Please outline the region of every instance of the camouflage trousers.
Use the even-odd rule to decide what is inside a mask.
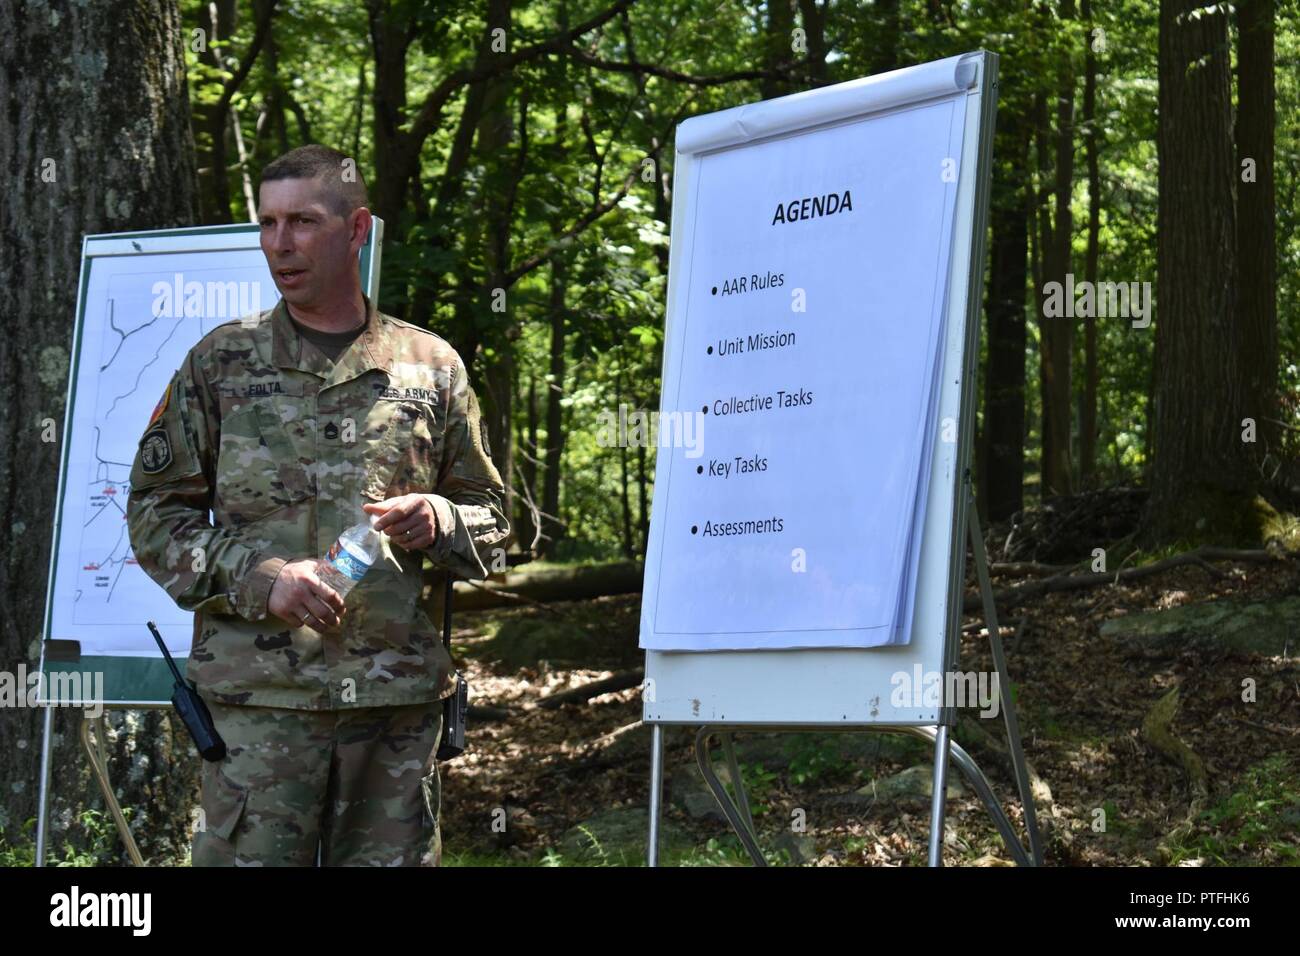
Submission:
[[[313,711],[220,704],[207,700],[216,729],[227,744],[227,756],[220,762],[203,761],[201,815],[192,846],[193,866],[315,866],[319,842],[321,865],[436,866],[441,862],[440,816],[441,788],[435,756],[443,723],[443,702],[331,711]]]

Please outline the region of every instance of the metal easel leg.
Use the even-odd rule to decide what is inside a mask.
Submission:
[[[98,780],[99,785],[133,865],[140,867],[145,866],[142,857],[108,778],[106,754],[103,745],[106,735],[104,717],[90,718],[83,716],[80,729],[81,740],[88,757],[92,771]],[[97,732],[92,735],[92,723],[96,726]]]
[[[721,738],[730,776],[733,784],[733,789],[737,796],[737,805],[743,814],[749,833],[756,838],[756,829],[753,822],[747,795],[744,788],[743,780],[733,746],[733,735],[729,733],[723,733]]]
[[[952,761],[962,772],[984,804],[1007,847],[1019,865],[1031,865],[1031,861],[984,774],[977,764],[956,741],[950,739],[947,748]],[[906,727],[906,732],[937,744],[939,731],[948,729],[930,726]],[[932,828],[931,854],[935,845]]]
[[[987,560],[973,494],[968,492],[967,514],[969,530],[995,670],[998,676],[1000,701],[1007,731],[1010,755],[1024,814],[1034,865],[1041,866],[1044,860],[1031,788],[1029,784],[1018,721],[1010,690],[1010,683],[989,576]]]
[[[745,805],[743,816],[736,802],[731,799],[715,773],[709,753],[707,741],[714,732],[712,727],[702,725],[696,735],[695,749],[698,766],[721,809],[756,866],[764,867],[768,865],[757,843],[739,774],[735,766],[734,752],[730,754],[729,767],[740,803]]]
[[[933,769],[933,783],[930,831],[928,853],[928,865],[932,867],[942,867],[942,850],[944,831],[950,729],[946,724],[938,727],[935,738],[935,753]]]
[[[48,821],[53,739],[53,708],[47,701],[43,721],[42,748],[41,756],[37,817],[37,827],[35,861],[35,867],[43,867],[45,863],[45,853],[48,834]]]
[[[652,740],[648,846],[647,853],[647,866],[656,868],[659,864],[659,824],[660,820],[663,770],[663,726],[657,723],[652,725]]]

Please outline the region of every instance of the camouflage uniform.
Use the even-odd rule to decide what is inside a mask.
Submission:
[[[325,720],[342,721],[339,710],[424,706],[452,694],[451,663],[432,622],[420,606],[422,552],[393,548],[384,534],[382,556],[348,597],[341,627],[324,635],[267,614],[271,584],[287,561],[321,556],[344,529],[366,518],[360,504],[410,493],[438,494],[453,502],[455,529],[424,550],[435,563],[465,577],[486,577],[485,556],[510,535],[501,507],[502,481],[490,458],[477,400],[456,350],[432,333],[384,315],[367,299],[369,326],[333,363],[294,330],[282,299],[274,309],[217,327],[189,351],[144,432],[131,473],[128,524],[134,557],[182,608],[196,611],[187,675],[211,704],[331,712],[312,721],[299,713],[303,747]],[[205,813],[227,817],[231,802],[207,810],[216,775],[205,768]],[[229,779],[252,779],[251,772],[228,772]]]
[[[439,822],[440,788],[435,754],[443,719],[441,702],[405,707],[359,708],[311,712],[210,703],[214,722],[231,754],[221,763],[203,761],[204,816],[195,835],[191,858],[194,866],[314,865],[319,838],[322,863],[385,866],[440,865],[441,845]]]

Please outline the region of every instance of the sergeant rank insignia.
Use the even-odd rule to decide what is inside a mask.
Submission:
[[[160,427],[149,430],[141,441],[141,463],[143,471],[147,474],[156,474],[162,472],[172,463],[173,455],[169,437],[165,429]]]

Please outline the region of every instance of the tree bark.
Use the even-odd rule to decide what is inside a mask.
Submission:
[[[1007,115],[995,149],[999,162],[995,170],[992,197],[992,243],[987,307],[988,329],[983,425],[977,469],[978,499],[988,520],[1002,520],[1023,509],[1025,405],[1026,297],[1030,194],[1022,175],[1028,160],[1028,131],[1022,118]]]
[[[506,274],[509,268],[510,214],[510,193],[507,182],[513,171],[505,156],[514,134],[510,97],[513,82],[509,73],[487,81],[483,110],[478,126],[476,148],[480,161],[489,172],[490,181],[483,194],[485,287],[483,291],[486,302],[493,303],[500,294],[506,303],[504,312],[488,312],[495,320],[487,338],[493,354],[485,363],[483,404],[484,418],[489,432],[492,456],[505,485],[502,506],[506,515],[514,516],[513,434],[513,408],[515,373],[513,341],[518,337],[519,325],[509,298]],[[486,28],[489,36],[495,28],[504,29],[509,37],[512,0],[488,0]]]
[[[1263,456],[1278,449],[1278,430],[1273,422],[1281,418],[1277,410],[1278,324],[1276,305],[1277,274],[1275,161],[1274,156],[1275,101],[1274,78],[1274,0],[1242,0],[1236,5],[1239,37],[1238,55],[1237,170],[1238,314],[1242,337],[1245,381],[1245,401],[1241,417],[1255,420],[1257,432],[1254,459],[1264,469]],[[1242,162],[1254,160],[1253,182],[1243,175]]]
[[[1048,317],[1045,310],[1046,288],[1042,292],[1044,307],[1040,314],[1040,375],[1042,444],[1041,449],[1041,493],[1044,498],[1071,493],[1071,457],[1070,440],[1072,404],[1071,373],[1073,338],[1073,320],[1065,316]],[[1071,270],[1073,159],[1074,74],[1068,58],[1063,58],[1057,77],[1057,102],[1054,191],[1054,215],[1049,238],[1044,245],[1044,281],[1065,284],[1067,275]],[[1060,16],[1063,21],[1074,18],[1073,0],[1061,0]]]
[[[794,53],[792,48],[794,24],[793,0],[771,0],[766,4],[768,15],[764,40],[764,69],[767,74],[760,82],[760,93],[763,99],[770,99],[784,95],[792,91],[792,86],[787,79],[777,77],[776,73],[787,71],[793,63]]]
[[[1199,515],[1209,536],[1236,522],[1227,514],[1249,484],[1239,428],[1248,393],[1248,378],[1236,308],[1236,232],[1234,210],[1235,161],[1232,136],[1228,17],[1220,8],[1204,8],[1198,0],[1161,0],[1159,28],[1159,170],[1157,275],[1152,432],[1151,494],[1144,526],[1149,538],[1187,537],[1189,516]]]
[[[813,87],[827,85],[827,47],[825,35],[826,7],[818,5],[817,0],[799,0],[801,19],[806,35],[807,49],[806,66],[809,85]]]
[[[556,545],[564,535],[564,526],[558,521],[561,478],[561,464],[565,440],[562,417],[563,407],[561,403],[565,393],[568,260],[562,254],[551,259],[551,282],[549,308],[550,339],[545,414],[546,444],[543,474],[542,513],[541,522],[544,534],[540,545],[543,554],[553,554]],[[556,156],[564,156],[568,129],[567,116],[568,102],[566,98],[558,105],[555,132]],[[568,29],[567,10],[562,9],[560,29]],[[552,227],[552,236],[557,237],[562,225],[557,220]]]
[[[264,129],[260,131],[253,154],[255,163],[261,168],[290,149],[287,122],[286,94],[279,70],[279,52],[272,26],[267,36],[264,53],[265,79],[262,96],[265,112]],[[253,8],[257,18],[266,15],[269,0],[254,0]]]
[[[198,162],[202,171],[200,175],[200,197],[202,221],[209,224],[231,223],[229,175],[226,169],[226,143],[228,110],[218,97],[222,86],[219,74],[225,68],[220,56],[229,54],[228,44],[236,26],[237,6],[235,0],[216,0],[211,3],[199,4],[199,23],[206,39],[204,48],[198,52],[198,60],[216,73],[207,83],[217,91],[211,100],[200,100],[193,106],[194,125],[199,134],[197,138]]]
[[[564,529],[555,518],[559,512],[561,473],[561,461],[566,437],[562,425],[562,400],[565,394],[566,356],[566,317],[567,266],[563,256],[555,256],[551,263],[552,282],[549,307],[550,317],[550,339],[548,384],[546,392],[546,445],[543,481],[542,524],[545,534],[542,545],[546,554],[553,553],[554,547],[564,535]]]
[[[900,4],[899,0],[877,0],[874,7],[879,19],[874,31],[873,54],[869,65],[871,74],[886,72],[899,68],[898,53],[901,31]]]
[[[21,662],[32,673],[39,665],[47,580],[83,234],[194,225],[198,210],[195,153],[191,132],[183,46],[189,36],[174,0],[127,0],[114,4],[64,4],[58,20],[15,4],[0,4],[0,95],[9,106],[0,115],[0,167],[11,172],[0,208],[0,313],[8,318],[0,342],[0,517],[11,538],[0,557],[0,668],[13,673]],[[184,728],[163,710],[106,712],[110,731],[110,773],[124,805],[136,808],[132,825],[146,858],[170,862],[189,841],[188,815],[196,797],[198,760],[189,756]],[[0,829],[15,843],[24,822],[35,816],[42,715],[37,709],[8,709],[0,720]],[[55,709],[51,846],[88,846],[89,840],[75,821],[84,808],[103,806],[76,738],[81,711]],[[41,440],[45,419],[56,422],[57,441]],[[125,853],[118,853],[104,863],[125,863]]]
[[[1101,209],[1098,124],[1096,112],[1097,63],[1091,33],[1092,21],[1090,0],[1081,0],[1081,14],[1089,31],[1086,41],[1083,120],[1085,133],[1085,155],[1089,192],[1085,279],[1095,289],[1098,278],[1100,214]],[[1080,414],[1080,481],[1086,487],[1090,486],[1096,467],[1098,363],[1096,316],[1090,313],[1084,320],[1085,377]]]

